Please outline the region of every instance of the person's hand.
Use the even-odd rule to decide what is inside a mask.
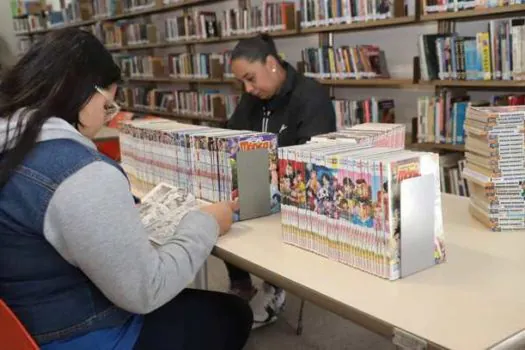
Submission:
[[[221,236],[227,233],[231,227],[233,220],[233,212],[239,209],[238,199],[234,201],[227,201],[219,202],[209,205],[201,207],[200,210],[213,216],[216,220],[219,225],[220,229],[219,235]]]

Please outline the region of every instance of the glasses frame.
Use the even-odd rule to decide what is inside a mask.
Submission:
[[[101,88],[97,86],[95,86],[95,90],[103,96],[110,104],[112,108],[112,109],[108,111],[109,110],[105,109],[104,122],[105,124],[109,122],[120,112],[121,108],[116,102],[113,98],[111,98],[107,92]]]

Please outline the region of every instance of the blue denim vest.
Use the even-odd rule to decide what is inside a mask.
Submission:
[[[52,341],[70,338],[95,330],[121,325],[133,315],[112,304],[84,274],[81,270],[67,262],[44,237],[44,219],[48,204],[58,186],[66,179],[83,167],[95,161],[104,161],[122,170],[118,164],[98,152],[75,141],[66,139],[59,139],[38,143],[0,192],[0,298],[6,302],[37,342],[43,344]]]

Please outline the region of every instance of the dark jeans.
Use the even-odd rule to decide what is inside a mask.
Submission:
[[[228,273],[230,281],[230,284],[237,282],[248,282],[248,280],[251,284],[251,277],[249,273],[227,262],[225,262],[225,263]]]
[[[253,314],[247,303],[237,296],[216,292],[186,289],[165,305],[145,316],[144,324],[134,349],[139,350],[201,350],[205,349],[224,350],[239,350],[243,348],[249,336],[253,321]]]
[[[251,277],[249,273],[227,262],[225,262],[225,263],[228,273],[230,281],[230,285],[234,284],[236,282],[241,282],[248,283],[248,281],[251,285]],[[272,284],[269,284],[276,289],[280,289],[280,287],[278,287]]]

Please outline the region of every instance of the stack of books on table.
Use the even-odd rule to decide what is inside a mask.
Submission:
[[[426,228],[427,235],[426,252],[420,251],[427,263],[424,268],[446,261],[443,240],[443,223],[441,209],[439,166],[439,158],[437,154],[403,150],[404,136],[391,136],[390,147],[376,146],[374,141],[381,138],[369,134],[370,130],[381,129],[381,126],[365,124],[347,131],[359,142],[317,142],[279,149],[279,173],[283,235],[285,242],[384,278],[394,280],[405,276],[401,269],[403,256],[402,243],[410,240],[408,229],[404,235],[402,218],[417,215],[413,210],[419,206],[415,195],[413,202],[402,183],[424,178],[426,186],[422,192],[431,199],[426,204],[434,216]],[[373,139],[366,142],[366,136]]]
[[[270,214],[279,210],[280,198],[277,181],[277,140],[276,135],[268,133],[229,130],[209,127],[189,125],[160,118],[122,122],[120,139],[122,166],[130,177],[134,188],[137,192],[146,193],[161,182],[187,191],[199,199],[211,202],[226,200],[238,200],[241,208],[235,215],[235,220],[242,220]]]
[[[525,120],[525,106],[507,106],[503,107],[470,107],[467,112],[467,117],[465,122],[466,140],[466,166],[463,172],[463,177],[467,179],[470,193],[470,212],[476,218],[494,231],[513,230],[525,229],[525,136],[524,132]]]
[[[378,123],[366,123],[356,125],[350,128],[342,128],[337,131],[332,133],[315,136],[311,138],[310,143],[326,142],[341,143],[364,144],[366,143],[374,145],[378,147],[385,147],[404,148],[405,142],[406,127],[402,124]]]

